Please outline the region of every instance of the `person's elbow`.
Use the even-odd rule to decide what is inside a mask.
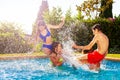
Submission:
[[[86,45],[85,50],[89,50],[93,47],[90,46],[87,46]]]

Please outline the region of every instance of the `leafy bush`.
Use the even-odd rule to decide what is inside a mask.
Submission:
[[[110,48],[109,52],[112,53],[116,53],[114,52],[119,53],[120,53],[120,18],[118,17],[116,17],[115,20],[112,21],[108,19],[99,18],[92,20],[84,20],[83,22],[85,25],[85,27],[86,25],[90,33],[88,34],[90,35],[85,35],[83,37],[81,33],[80,32],[82,31],[78,32],[79,31],[75,32],[79,35],[75,35],[79,37],[78,38],[77,42],[80,43],[81,39],[79,38],[83,38],[83,40],[85,36],[89,39],[86,41],[90,42],[92,40],[90,40],[92,35],[91,28],[94,24],[98,23],[101,24],[103,33],[105,33],[108,37],[110,41],[110,43],[109,48]]]
[[[25,35],[22,31],[17,24],[13,23],[5,22],[1,22],[0,25],[0,53],[24,53],[30,50],[31,49],[30,45],[28,45],[26,40],[24,38]]]

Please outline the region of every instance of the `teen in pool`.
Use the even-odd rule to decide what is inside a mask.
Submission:
[[[86,60],[88,62],[90,70],[91,69],[93,69],[98,71],[100,68],[100,63],[104,58],[108,52],[109,42],[109,40],[107,36],[103,33],[101,29],[101,25],[99,24],[95,24],[92,28],[93,35],[94,35],[93,39],[88,45],[84,46],[79,46],[75,44],[74,43],[73,48],[75,48],[85,50],[89,50],[94,46],[92,45],[97,44],[97,49],[90,53],[86,54],[85,54],[82,56],[78,58],[81,62],[82,60],[85,61]]]
[[[61,66],[63,63],[63,57],[61,56],[62,52],[62,44],[58,42],[53,42],[52,45],[52,51],[49,57],[50,58],[50,62],[52,65],[53,66]]]
[[[63,18],[60,24],[56,25],[46,24],[43,19],[41,20],[39,20],[35,23],[37,23],[37,28],[35,38],[35,44],[40,40],[41,41],[42,39],[43,43],[42,49],[45,54],[49,55],[51,53],[52,45],[52,41],[50,29],[53,28],[51,29],[56,29],[61,28],[64,24],[64,18]],[[33,48],[33,50],[34,50],[34,49]]]

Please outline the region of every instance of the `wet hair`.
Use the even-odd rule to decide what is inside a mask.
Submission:
[[[93,30],[98,29],[98,31],[102,31],[101,26],[100,24],[95,24],[92,28]]]
[[[55,50],[56,46],[57,47],[60,43],[62,47],[62,44],[59,42],[53,42],[52,45],[52,52],[53,52],[57,55],[56,51]]]

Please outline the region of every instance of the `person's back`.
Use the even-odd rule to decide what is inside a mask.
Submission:
[[[107,36],[103,33],[100,31],[99,33],[95,35],[97,39],[97,43],[96,41],[97,45],[97,49],[100,54],[106,54],[108,52],[109,40]]]

